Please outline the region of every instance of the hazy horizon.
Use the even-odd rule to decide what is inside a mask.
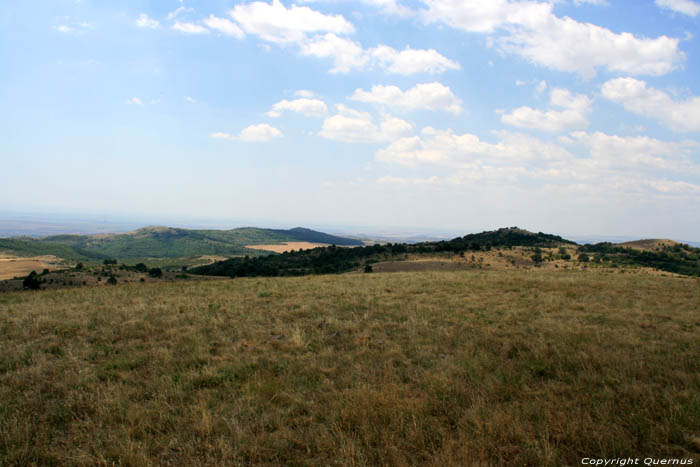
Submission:
[[[281,227],[302,226],[340,232],[350,228],[389,232],[468,233],[513,226],[571,237],[665,238],[700,243],[700,36],[700,2],[693,0],[648,0],[637,2],[596,0],[536,1],[416,0],[271,0],[263,1],[205,0],[124,1],[117,4],[85,0],[41,0],[0,5],[1,107],[5,110],[0,130],[0,215],[65,216],[81,222],[95,217],[118,224],[161,224]]]
[[[385,225],[342,225],[310,223],[288,223],[262,219],[214,219],[192,218],[188,219],[164,218],[133,218],[96,214],[92,215],[20,212],[0,211],[0,238],[14,236],[32,236],[39,237],[66,233],[87,235],[103,233],[124,233],[148,226],[162,226],[187,229],[218,229],[225,230],[246,227],[253,227],[277,229],[288,229],[296,227],[303,227],[338,235],[356,235],[376,239],[419,240],[423,237],[430,240],[447,239],[488,230],[515,226],[536,232],[544,230],[532,226],[516,225],[503,225],[495,227],[454,230],[415,226],[404,227]],[[668,238],[673,240],[700,246],[700,240],[691,238],[676,238],[660,235],[610,234],[603,232],[591,232],[582,234],[549,231],[543,231],[580,243],[594,243],[604,241],[621,242],[646,238]]]

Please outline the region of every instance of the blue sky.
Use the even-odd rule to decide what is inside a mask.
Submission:
[[[124,0],[117,2],[82,0],[5,2],[0,8],[0,165],[0,211],[86,213],[137,219],[246,219],[281,225],[332,225],[476,231],[511,225],[569,235],[623,235],[700,240],[700,11],[697,0],[561,0],[557,1],[395,0],[319,0],[239,2],[228,0]]]

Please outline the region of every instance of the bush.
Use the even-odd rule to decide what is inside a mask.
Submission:
[[[586,253],[579,254],[578,261],[583,262],[589,262],[590,258],[589,257]]]
[[[107,279],[106,284],[111,285],[116,285],[117,283],[117,279],[113,276],[111,276]]]
[[[117,260],[115,259],[105,259],[103,262],[104,265],[115,265],[117,264]]]
[[[373,272],[373,268],[371,264],[366,264],[364,268],[364,273],[371,273]]]
[[[155,278],[159,278],[163,276],[163,273],[161,269],[159,268],[151,268],[148,272],[150,276]]]

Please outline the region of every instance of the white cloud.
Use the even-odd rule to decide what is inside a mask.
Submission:
[[[181,0],[181,6],[179,7],[175,10],[168,13],[167,18],[168,20],[172,20],[174,19],[180,14],[184,12],[190,12],[194,10],[191,8],[184,7]]]
[[[491,165],[497,162],[519,162],[537,160],[566,159],[571,157],[568,151],[558,146],[524,135],[505,132],[501,134],[501,140],[497,143],[489,143],[481,140],[476,134],[457,134],[450,130],[439,130],[429,127],[422,129],[421,136],[406,137],[395,141],[387,147],[376,152],[375,160],[409,166],[414,166],[427,164],[448,167],[467,167],[475,163]]]
[[[239,39],[243,38],[245,35],[239,26],[227,19],[223,18],[219,18],[212,14],[207,18],[202,21],[206,26],[212,30],[214,30],[226,35],[235,37]]]
[[[662,141],[644,136],[624,137],[602,133],[575,132],[561,139],[563,143],[576,149],[577,157],[564,147],[522,134],[505,132],[496,133],[500,139],[494,143],[487,142],[472,134],[457,134],[451,130],[437,130],[429,127],[422,130],[421,135],[398,139],[375,153],[375,161],[420,168],[421,178],[406,178],[387,175],[378,182],[403,186],[424,186],[442,190],[457,191],[476,189],[481,193],[491,187],[507,187],[511,190],[525,189],[529,197],[539,192],[547,199],[575,194],[589,203],[593,196],[605,203],[613,196],[618,197],[629,195],[635,202],[644,197],[651,199],[661,196],[676,199],[700,197],[700,186],[697,182],[700,171],[700,164],[695,160],[700,144],[694,141],[674,142]],[[430,176],[430,167],[442,174],[449,168],[450,176]]]
[[[223,139],[235,141],[252,142],[266,142],[274,139],[283,137],[283,133],[275,127],[263,123],[261,124],[252,125],[244,129],[237,135],[233,135],[222,132],[217,132],[210,135],[212,138],[219,139]]]
[[[662,36],[654,39],[637,37],[629,33],[617,33],[594,24],[578,22],[568,17],[560,18],[553,14],[553,2],[493,0],[486,2],[479,0],[423,0],[429,7],[422,12],[426,22],[441,22],[465,31],[497,34],[489,41],[502,51],[517,54],[535,64],[561,71],[575,72],[587,78],[594,76],[600,67],[610,71],[636,74],[663,75],[677,68],[686,56],[678,49],[679,39]]]
[[[247,33],[257,35],[267,41],[280,44],[303,41],[308,33],[329,32],[340,34],[346,34],[354,32],[354,26],[341,15],[325,15],[309,8],[293,5],[288,9],[278,0],[273,0],[272,4],[261,2],[255,2],[237,5],[231,10],[230,14],[241,26]]]
[[[170,28],[183,33],[190,34],[206,34],[210,32],[207,28],[201,25],[189,22],[182,22],[176,21],[174,25]]]
[[[146,14],[142,13],[136,21],[136,26],[144,28],[157,29],[160,25],[159,21],[152,19]]]
[[[396,86],[391,86],[378,85],[372,86],[371,91],[366,91],[358,88],[350,99],[368,103],[375,103],[405,110],[423,109],[436,111],[441,110],[450,112],[459,115],[462,111],[461,100],[454,95],[449,87],[437,82],[419,84],[405,91]]]
[[[396,0],[362,0],[363,3],[370,5],[379,9],[384,13],[397,16],[404,17],[409,17],[414,15],[413,11],[411,9],[399,4]]]
[[[139,98],[137,97],[133,97],[127,101],[127,103],[133,105],[144,106],[144,105],[143,101]]]
[[[413,125],[401,119],[387,115],[379,125],[375,124],[370,114],[350,109],[342,105],[338,105],[338,114],[325,119],[319,135],[327,139],[336,140],[351,143],[373,143],[391,141],[401,137],[411,131]]]
[[[346,73],[352,70],[365,67],[369,62],[369,58],[360,44],[352,40],[339,37],[331,32],[322,36],[317,36],[301,45],[301,55],[312,56],[319,58],[332,58],[334,62],[334,66],[330,71],[333,73]]]
[[[696,2],[689,0],[655,0],[656,5],[661,8],[667,9],[693,17],[697,16],[700,12],[700,5]]]
[[[307,116],[322,116],[326,114],[327,110],[326,104],[322,101],[317,99],[300,98],[290,101],[285,99],[274,104],[272,108],[267,114],[269,116],[275,118],[281,116],[281,113],[285,111],[289,111],[301,114]]]
[[[457,63],[445,57],[433,49],[426,50],[414,49],[408,47],[401,51],[397,50],[385,45],[380,45],[369,50],[369,54],[374,61],[378,62],[380,66],[389,72],[404,75],[419,73],[439,74],[449,70],[458,70],[462,67]]]
[[[70,34],[79,35],[83,34],[89,30],[93,29],[93,25],[88,22],[78,22],[72,21],[70,25],[66,24],[60,24],[51,28],[58,32],[65,34]],[[66,17],[65,19],[70,19]]]
[[[658,120],[670,128],[677,131],[700,131],[700,97],[694,96],[684,100],[675,100],[665,92],[648,86],[646,82],[631,78],[618,78],[608,81],[603,85],[601,90],[604,97],[614,102],[621,104],[629,111]]]
[[[197,102],[194,98],[190,96],[186,96],[185,99],[187,102],[191,103],[195,103]]]
[[[324,35],[316,36],[301,44],[301,54],[323,58],[331,58],[335,63],[330,73],[346,73],[354,69],[372,68],[377,67],[392,73],[406,75],[418,73],[428,73],[432,74],[441,73],[448,70],[461,68],[459,64],[443,56],[433,49],[425,50],[406,48],[402,52],[385,45],[380,45],[370,49],[364,49],[358,42],[329,33]]]
[[[331,73],[346,73],[356,69],[377,68],[393,73],[404,75],[419,73],[427,73],[434,74],[460,68],[459,64],[445,57],[433,49],[425,50],[406,47],[403,51],[381,44],[367,50],[358,42],[343,36],[356,32],[354,26],[341,15],[327,15],[303,6],[292,5],[288,9],[278,0],[273,0],[272,4],[257,2],[237,5],[230,11],[230,15],[246,33],[258,36],[266,41],[277,44],[295,44],[299,46],[301,55],[332,59],[334,64]],[[391,9],[392,1],[372,0],[373,4]]]
[[[55,30],[62,33],[71,33],[76,31],[72,27],[62,24],[61,25],[55,26],[54,29]]]
[[[520,107],[502,116],[501,122],[522,128],[531,128],[554,132],[587,127],[589,123],[588,118],[591,111],[591,101],[586,95],[573,95],[569,90],[558,88],[553,88],[550,93],[550,106],[563,110],[555,110],[551,109],[546,111],[539,110],[528,107]]]
[[[584,4],[588,4],[602,6],[608,6],[609,4],[608,0],[574,0],[574,4],[577,6],[583,5]]]
[[[309,90],[297,90],[294,94],[295,96],[305,98],[313,98],[315,95],[315,93]]]
[[[677,143],[664,141],[644,136],[623,137],[615,135],[609,135],[601,132],[589,133],[580,131],[571,133],[571,137],[587,149],[590,157],[586,162],[598,168],[613,169],[619,169],[623,174],[625,171],[660,170],[689,174],[690,173],[700,174],[700,166],[692,162],[693,151],[697,151],[700,147],[697,143],[689,141]]]
[[[428,22],[442,22],[456,28],[471,32],[493,32],[497,29],[507,24],[520,24],[526,22],[532,23],[535,18],[546,17],[553,10],[549,4],[526,1],[492,0],[488,1],[476,0],[423,0],[429,9],[422,12],[424,19]]]

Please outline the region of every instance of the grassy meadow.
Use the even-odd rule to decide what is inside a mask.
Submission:
[[[383,273],[140,284],[0,294],[0,465],[434,465],[533,465],[542,466],[579,465],[582,457],[670,457],[700,459],[700,279],[636,275],[605,271],[473,271]]]

